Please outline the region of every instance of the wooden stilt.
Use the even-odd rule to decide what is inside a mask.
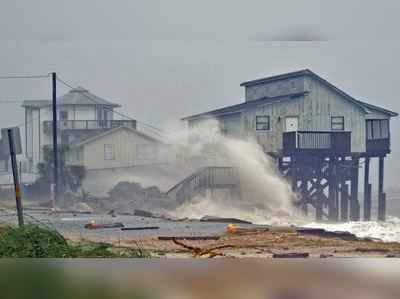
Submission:
[[[366,221],[370,221],[371,219],[371,186],[369,182],[370,157],[366,157],[365,159],[364,176],[364,220]]]
[[[293,193],[297,191],[297,184],[298,180],[297,175],[297,168],[296,161],[294,157],[293,155],[291,158],[291,180]]]
[[[359,158],[353,158],[353,165],[351,179],[351,190],[350,211],[350,220],[353,221],[359,221],[360,217],[360,208],[358,200],[358,187],[359,167]]]
[[[337,221],[338,219],[337,202],[337,175],[336,171],[337,165],[336,165],[337,160],[335,157],[331,157],[329,163],[329,184],[328,205],[328,219],[331,221]]]
[[[383,192],[384,172],[384,157],[382,156],[380,157],[379,158],[379,172],[378,177],[379,175],[378,182],[378,220],[381,221],[385,221],[386,216],[386,212],[385,207],[386,209],[385,200],[386,200],[385,196]]]
[[[340,197],[341,201],[340,205],[341,209],[341,221],[346,222],[348,221],[349,217],[349,186],[344,182],[346,181],[342,181],[341,186],[341,192]]]
[[[279,157],[278,160],[278,169],[280,173],[283,173],[283,157]]]
[[[305,216],[309,215],[308,214],[308,202],[307,204],[308,198],[307,194],[308,190],[308,180],[307,176],[304,175],[302,180],[301,183],[301,194],[303,203],[301,207]]]
[[[322,176],[321,175],[321,171],[319,170],[318,169],[317,174],[318,172],[316,185],[317,189],[316,191],[317,195],[317,198],[315,206],[316,210],[316,219],[317,221],[321,221],[322,220],[323,212],[323,204],[322,200],[324,197],[323,191],[323,187],[321,185]]]

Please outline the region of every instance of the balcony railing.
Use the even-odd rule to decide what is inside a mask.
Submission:
[[[136,129],[136,120],[61,120],[57,122],[57,126],[58,130],[93,130],[106,129],[118,127],[125,126]],[[52,127],[53,121],[44,121],[44,131],[47,135],[52,133]]]
[[[351,132],[325,131],[295,131],[293,132],[285,132],[283,135],[283,152],[287,154],[297,153],[334,154],[345,154],[351,152]]]

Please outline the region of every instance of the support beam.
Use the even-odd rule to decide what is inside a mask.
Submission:
[[[297,180],[298,182],[297,173],[297,168],[296,161],[294,156],[292,156],[291,159],[291,179],[293,193],[297,191]]]
[[[353,221],[359,221],[360,219],[360,208],[358,198],[358,189],[359,167],[359,158],[355,157],[353,157],[352,171],[351,182],[351,190],[350,211],[350,220]]]
[[[301,188],[302,203],[301,208],[302,209],[305,216],[309,215],[308,214],[308,199],[309,201],[308,194],[308,177],[303,174],[303,175],[300,188]]]
[[[340,206],[341,211],[340,216],[341,221],[346,222],[349,220],[349,186],[344,182],[346,181],[342,181],[341,186],[341,192],[340,197],[341,201]]]
[[[335,157],[331,157],[329,163],[329,176],[328,178],[329,182],[328,207],[328,219],[331,221],[338,221],[337,199],[337,178],[337,158]]]
[[[381,221],[385,221],[386,215],[386,210],[385,199],[386,199],[383,191],[384,181],[384,156],[380,156],[382,157],[379,157],[379,165],[378,192],[378,220]]]
[[[371,185],[369,182],[370,159],[369,157],[368,157],[365,158],[364,177],[364,220],[366,221],[370,221],[371,219]]]
[[[320,169],[317,172],[317,192],[316,190],[317,196],[315,205],[316,211],[316,219],[317,221],[321,221],[323,216],[323,203],[322,198],[325,197],[321,184],[321,179],[322,181]]]

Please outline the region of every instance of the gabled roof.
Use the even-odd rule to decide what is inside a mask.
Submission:
[[[45,107],[51,105],[51,101],[49,100],[24,100],[21,106],[24,107],[40,108]]]
[[[288,95],[272,97],[264,97],[260,99],[251,101],[244,102],[239,104],[228,106],[210,111],[182,118],[182,120],[187,120],[199,118],[204,117],[206,118],[215,116],[220,115],[228,114],[242,111],[244,108],[248,108],[260,105],[266,105],[274,103],[293,99],[302,96],[308,92],[299,92],[301,93],[296,93]]]
[[[127,130],[144,138],[151,141],[158,143],[163,143],[162,141],[150,136],[132,128],[124,126],[119,126],[121,127],[118,127],[107,130],[85,139],[84,140],[80,140],[79,142],[74,144],[73,146],[78,147],[82,146],[97,140],[103,137],[114,133],[120,130]]]
[[[248,81],[242,83],[239,85],[247,87],[262,84],[268,83],[285,79],[293,78],[303,76],[309,76],[314,78],[323,84],[327,86],[333,90],[338,93],[346,99],[356,105],[366,113],[370,113],[372,109],[372,111],[378,111],[382,113],[387,114],[391,116],[398,116],[398,113],[370,104],[364,102],[356,99],[352,97],[348,94],[334,85],[329,82],[325,79],[308,69],[297,71],[279,75]]]
[[[120,107],[120,105],[110,102],[93,94],[86,89],[82,87],[76,87],[78,88],[71,89],[68,93],[57,98],[57,104],[60,105],[102,105],[112,107]],[[39,108],[51,105],[53,103],[49,100],[37,100],[33,101],[24,101],[21,107],[30,107]]]
[[[241,83],[240,85],[247,87],[292,78],[303,76],[310,76],[314,78],[339,94],[344,98],[361,109],[366,114],[376,111],[393,116],[398,116],[398,113],[355,99],[323,78],[308,69],[298,71],[254,80]],[[189,120],[204,117],[212,117],[214,116],[238,112],[246,108],[266,104],[274,103],[280,101],[289,100],[305,94],[308,92],[301,93],[297,93],[288,95],[273,97],[265,97],[255,100],[245,102],[230,106],[182,118],[182,120]]]

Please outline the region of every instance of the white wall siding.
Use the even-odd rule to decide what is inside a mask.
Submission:
[[[365,129],[365,114],[359,106],[355,105],[347,100],[341,95],[314,78],[307,76],[306,81],[310,94],[306,96],[307,108],[305,112],[305,117],[309,119],[310,126],[306,129],[311,130],[331,130],[331,117],[338,116],[344,116],[344,131],[351,131],[351,152],[365,152],[366,148]]]
[[[276,152],[282,149],[282,135],[285,130],[285,116],[300,116],[300,121],[299,126],[302,127],[302,119],[300,115],[304,109],[304,97],[297,97],[297,98],[277,103],[269,104],[250,109],[243,113],[243,123],[245,135],[248,138],[256,139],[263,148],[265,152]],[[270,130],[256,130],[256,116],[261,116],[265,115],[270,117]]]
[[[159,150],[159,143],[136,134],[127,129],[120,129],[108,135],[106,135],[83,146],[83,164],[88,170],[98,169],[117,168],[141,165],[157,164],[166,161],[160,161]],[[153,154],[146,156],[141,155],[138,152],[138,146],[147,146],[155,148],[156,154],[155,158],[149,158]],[[105,145],[112,145],[113,151],[113,159],[105,159],[104,150]]]

